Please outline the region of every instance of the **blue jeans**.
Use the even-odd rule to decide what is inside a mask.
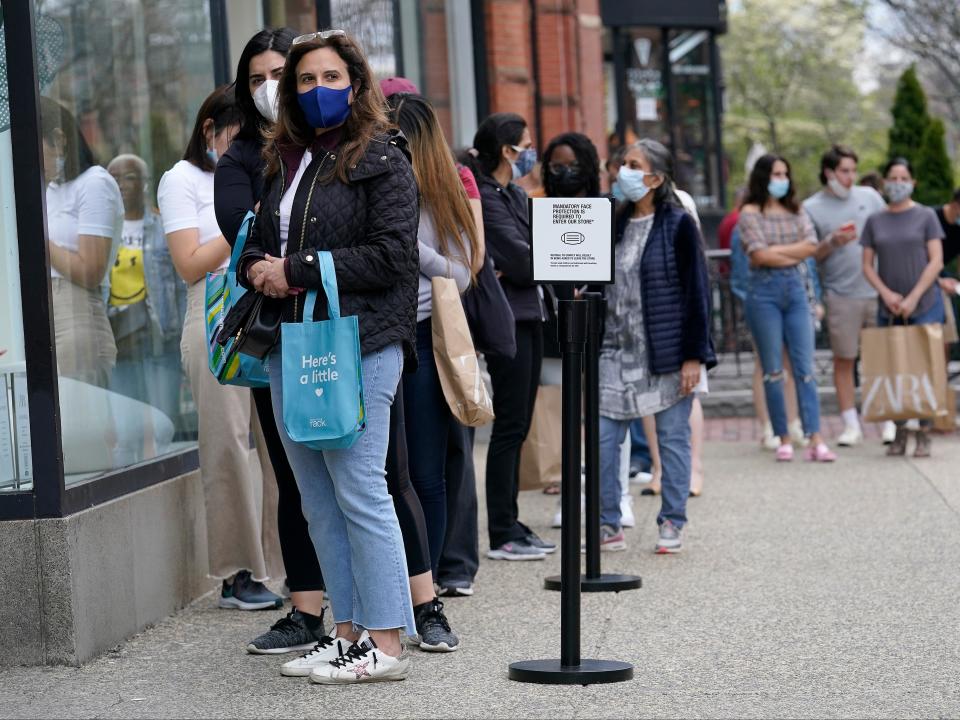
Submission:
[[[630,426],[629,430],[631,439],[631,467],[636,467],[641,472],[650,472],[652,465],[652,460],[648,444],[644,430],[642,419],[637,419],[630,422]]]
[[[670,407],[655,414],[658,442],[662,464],[661,497],[661,509],[657,519],[658,526],[668,519],[679,529],[686,524],[686,506],[689,495],[691,471],[691,434],[689,421],[694,395],[689,395]],[[615,420],[601,415],[600,427],[601,523],[619,529],[621,525],[620,503],[622,492],[620,481],[620,447],[631,424],[630,420]]]
[[[447,511],[445,468],[451,414],[442,391],[433,353],[431,319],[427,318],[417,324],[417,345],[418,367],[416,372],[403,376],[404,390],[403,394],[405,421],[410,430],[407,435],[408,458],[411,481],[422,506],[427,529],[432,571],[436,577],[446,531]]]
[[[399,383],[403,362],[402,351],[399,342],[362,356],[362,372],[367,420],[365,433],[348,449],[317,451],[289,439],[283,424],[282,354],[278,351],[270,357],[269,370],[274,413],[284,446],[300,492],[303,511],[331,601],[335,623],[351,622],[358,627],[374,630],[405,628],[409,635],[416,634],[403,541],[393,502],[387,488],[385,468],[389,430],[390,408]]]
[[[783,384],[783,349],[785,344],[792,366],[796,389],[800,416],[804,431],[808,435],[820,432],[820,411],[813,365],[814,347],[814,325],[805,282],[798,267],[779,269],[764,268],[751,271],[746,308],[747,321],[754,339],[763,370],[763,381],[767,408],[775,436],[782,437],[789,435]]]

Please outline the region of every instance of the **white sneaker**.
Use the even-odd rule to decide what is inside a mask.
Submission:
[[[553,528],[562,528],[562,498],[558,498],[557,503],[557,510],[553,518],[551,526]],[[585,517],[583,513],[585,513],[585,494],[581,492],[581,526],[585,521]]]
[[[764,427],[763,436],[761,444],[764,449],[772,451],[776,451],[780,446],[780,439],[774,435],[772,426],[770,423],[766,423]]]
[[[911,419],[906,421],[905,428],[908,431],[912,432],[916,432],[920,430],[920,425],[918,419]]]
[[[859,444],[863,441],[863,434],[860,427],[846,426],[844,430],[837,439],[837,445],[844,447],[853,447]]]
[[[347,652],[352,644],[348,641],[331,637],[323,637],[310,651],[298,658],[283,664],[279,670],[282,675],[290,677],[307,677],[318,667],[323,666]]]
[[[805,448],[809,446],[809,440],[805,435],[801,420],[798,418],[788,424],[788,431],[792,441],[795,444]]]
[[[893,443],[896,438],[897,427],[893,421],[887,421],[883,424],[882,431],[882,441],[884,445],[889,445]]]
[[[398,658],[388,655],[379,650],[366,630],[359,639],[343,656],[314,669],[310,676],[312,682],[320,684],[350,684],[385,681],[397,681],[406,679],[411,664],[409,655],[405,650]]]
[[[621,526],[624,528],[633,528],[636,524],[633,508],[633,496],[629,494],[625,494],[621,496],[620,508],[621,514]]]
[[[652,481],[652,474],[649,472],[640,471],[635,475],[630,478],[630,482],[637,484],[646,484]]]

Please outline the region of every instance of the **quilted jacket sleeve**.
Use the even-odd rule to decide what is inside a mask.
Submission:
[[[404,153],[394,145],[389,145],[391,171],[366,180],[367,225],[365,242],[354,246],[330,250],[335,264],[338,287],[341,292],[358,292],[382,290],[395,286],[398,278],[410,271],[411,259],[416,257],[419,216],[418,192],[411,165]],[[312,253],[309,249],[291,255],[288,276],[292,285],[302,287],[316,287],[320,285],[320,279],[315,262],[308,261],[305,256]]]
[[[710,318],[711,306],[709,278],[705,257],[701,245],[700,233],[694,221],[688,214],[684,214],[680,221],[675,238],[675,247],[679,277],[684,299],[683,338],[683,360],[698,360],[709,368],[717,364],[710,332]]]

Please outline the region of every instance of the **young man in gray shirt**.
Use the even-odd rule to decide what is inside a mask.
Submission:
[[[834,363],[834,383],[845,427],[838,439],[838,446],[852,447],[862,441],[863,435],[855,400],[854,368],[859,352],[860,329],[877,324],[877,294],[864,277],[862,270],[862,250],[857,242],[868,217],[886,208],[883,198],[874,189],[856,185],[858,157],[850,148],[835,145],[822,155],[820,178],[823,188],[805,201],[803,206],[814,225],[820,241],[816,255],[826,309],[829,334]]]

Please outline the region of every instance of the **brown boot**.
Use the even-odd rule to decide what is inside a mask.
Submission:
[[[897,426],[895,439],[891,444],[887,446],[886,455],[889,456],[904,456],[906,452],[907,438],[907,431],[904,425],[901,424]]]
[[[916,445],[914,453],[914,458],[928,458],[931,454],[931,443],[929,434],[926,429],[921,428],[916,434]]]

